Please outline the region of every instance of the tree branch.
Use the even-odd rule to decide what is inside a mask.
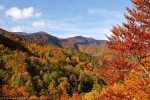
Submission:
[[[138,63],[145,72],[147,75],[148,73],[149,78],[150,76],[150,74],[146,69],[139,61],[135,59],[133,55],[130,53],[129,53],[133,59],[137,62],[138,62]]]

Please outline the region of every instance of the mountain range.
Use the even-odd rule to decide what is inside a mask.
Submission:
[[[106,46],[104,45],[108,42],[105,40],[97,40],[92,38],[80,36],[78,36],[62,39],[64,38],[59,38],[51,35],[47,33],[42,31],[33,33],[17,32],[9,32],[3,29],[0,29],[0,35],[1,35],[10,39],[15,40],[22,41],[20,42],[27,43],[35,43],[41,45],[45,45],[49,44],[53,45],[69,50],[74,50],[83,51],[85,49],[90,46],[94,51],[94,48],[101,47]],[[82,46],[82,50],[81,49]]]

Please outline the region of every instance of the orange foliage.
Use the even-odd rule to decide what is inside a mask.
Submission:
[[[145,72],[147,75],[148,73],[150,77],[149,71],[144,64],[148,61],[149,62],[150,60],[149,60],[146,58],[150,56],[150,35],[150,8],[150,4],[149,0],[131,0],[131,1],[135,6],[135,8],[133,9],[129,9],[127,6],[127,10],[129,13],[129,15],[125,15],[125,16],[128,21],[128,23],[123,23],[123,25],[121,26],[113,27],[112,31],[113,35],[112,37],[108,37],[108,38],[110,41],[108,43],[109,48],[113,49],[121,55],[119,57],[123,57],[124,59],[128,58],[129,59],[134,59],[134,62],[137,62]],[[118,63],[122,66],[121,62],[119,60],[121,59],[119,58],[118,59]],[[128,65],[125,67],[132,68],[132,66],[128,66]],[[138,67],[137,65],[136,67]],[[145,70],[144,68],[145,66]]]
[[[50,61],[51,64],[55,64],[54,65],[59,63],[58,59],[54,58],[51,58]]]
[[[73,100],[81,100],[81,98],[80,94],[75,94],[77,93],[73,94],[72,98],[70,99]]]
[[[70,96],[67,94],[63,94],[60,99],[61,100],[70,100]]]
[[[100,99],[107,100],[150,100],[150,65],[150,58],[149,60],[150,54],[150,5],[150,1],[148,0],[131,0],[131,2],[135,5],[135,9],[129,9],[127,6],[127,10],[129,13],[129,15],[125,15],[126,18],[128,22],[123,24],[122,26],[113,27],[112,31],[113,35],[107,39],[109,39],[108,46],[109,48],[115,51],[110,54],[103,60],[107,62],[108,63],[104,67],[100,69],[100,76],[104,77],[108,80],[109,84],[110,85],[105,88],[103,88],[101,93],[100,94]]]
[[[111,86],[109,86],[105,89],[103,89],[100,95],[100,98],[103,98],[103,100],[109,100],[107,99],[116,100],[129,99],[129,100],[133,99],[138,100],[149,100],[150,98],[150,90],[149,92],[150,88],[150,81],[148,80],[140,80],[137,79],[133,80],[126,80],[124,84],[118,84],[120,83],[116,84],[116,83]]]

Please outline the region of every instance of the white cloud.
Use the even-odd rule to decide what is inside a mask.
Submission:
[[[23,32],[23,28],[22,30],[21,26],[15,26],[17,27],[12,27],[11,30],[13,32]]]
[[[4,8],[4,5],[0,5],[0,10],[4,10],[5,6]]]
[[[42,13],[35,13],[35,16],[38,17],[42,15]]]
[[[37,16],[35,17],[42,15],[41,13],[36,13],[34,7],[30,7],[22,9],[20,9],[17,7],[13,7],[9,9],[4,13],[7,15],[12,17],[13,19],[14,20],[28,18],[32,18],[30,17]]]
[[[106,9],[99,9],[92,8],[88,9],[88,14],[98,14],[105,15],[109,13]]]
[[[110,11],[106,9],[101,9],[92,8],[88,9],[88,14],[93,15],[101,15],[107,17],[111,17],[112,19],[112,16],[118,18],[120,18],[121,19],[123,14],[119,12],[115,11]]]
[[[41,21],[36,21],[32,23],[32,26],[38,28],[42,28],[47,26],[49,25],[45,22]]]

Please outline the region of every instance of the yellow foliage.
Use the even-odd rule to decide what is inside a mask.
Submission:
[[[5,48],[6,47],[2,44],[0,44],[0,50],[4,50]]]
[[[56,65],[54,64],[59,64],[59,63],[58,59],[55,58],[51,58],[50,61],[50,63]]]
[[[102,65],[103,65],[103,61],[101,60],[99,60],[99,64]]]
[[[99,100],[99,92],[95,91],[94,91],[87,93],[83,96],[82,95],[82,100]]]
[[[73,95],[71,99],[72,100],[81,100],[81,95],[76,93],[74,94]]]
[[[69,57],[67,57],[66,60],[67,64],[68,63],[71,61]]]
[[[100,94],[100,98],[104,98],[104,100],[111,99],[119,99],[117,100],[121,99],[140,100],[150,100],[150,93],[149,89],[150,91],[150,85],[149,87],[150,82],[147,80],[141,80],[143,79],[138,80],[138,79],[133,80],[129,79],[131,80],[126,80],[124,84],[116,83],[112,85],[107,87],[108,88],[103,89],[101,93]]]
[[[93,67],[93,63],[90,62],[89,65],[91,67]]]

